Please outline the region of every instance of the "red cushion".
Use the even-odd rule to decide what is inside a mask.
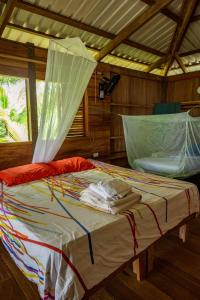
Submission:
[[[10,168],[0,171],[0,180],[2,180],[6,185],[11,186],[20,184],[36,180],[38,180],[45,177],[56,175],[55,173],[55,169],[48,165],[49,164],[41,163],[37,163],[35,164],[29,164],[21,166]]]
[[[92,169],[96,168],[95,167],[91,162],[84,158],[80,157],[71,157],[73,158],[69,158],[61,160],[53,161],[47,164],[52,167],[56,170],[56,174],[58,175],[60,174],[72,172],[77,172]]]

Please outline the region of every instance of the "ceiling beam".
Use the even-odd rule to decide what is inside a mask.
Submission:
[[[200,19],[200,15],[196,15],[191,18],[191,22],[199,21]]]
[[[148,73],[157,68],[160,68],[161,65],[165,63],[166,63],[166,62],[168,58],[169,57],[165,56],[161,58],[156,61],[147,68],[147,71]]]
[[[183,3],[181,13],[181,17],[179,23],[178,23],[173,37],[171,42],[168,54],[169,58],[169,59],[166,64],[164,70],[164,76],[167,76],[167,74],[174,60],[175,56],[175,55],[179,50],[184,37],[189,25],[191,18],[198,3],[198,0],[189,0],[191,1],[185,0]]]
[[[181,69],[182,69],[183,73],[186,73],[187,71],[186,67],[183,62],[179,55],[176,53],[175,56],[175,58],[177,62]]]
[[[1,37],[6,26],[13,11],[15,7],[17,0],[8,0],[3,10],[3,14],[0,17],[0,37]]]
[[[48,34],[44,32],[32,29],[27,27],[23,27],[23,26],[11,23],[8,23],[7,26],[9,28],[18,30],[26,32],[39,36],[49,38],[66,38],[66,36],[64,36],[58,37],[51,34]],[[142,50],[153,54],[157,56],[164,56],[165,54],[161,52],[151,48],[138,44],[134,42],[130,41],[127,40],[126,44],[131,47],[137,48]],[[100,50],[96,47],[91,47],[88,45],[86,46],[89,48],[94,49],[99,51]],[[114,36],[115,38],[115,35]]]
[[[124,42],[128,37],[140,28],[152,18],[163,8],[171,2],[173,1],[171,0],[162,0],[158,1],[154,4],[146,9],[143,13],[138,16],[119,32],[117,36],[106,45],[99,53],[96,57],[97,61],[99,61],[103,58],[108,54],[120,44]]]
[[[169,9],[168,8],[164,8],[160,10],[161,13],[172,20],[177,23],[179,20],[179,16],[173,12]],[[147,4],[152,6],[156,1],[154,0],[143,0],[141,1]]]
[[[180,19],[179,23],[178,23],[173,37],[169,48],[169,51],[165,58],[161,59],[159,59],[156,63],[151,65],[148,69],[147,71],[150,72],[154,69],[160,66],[164,63],[163,62],[165,59],[166,65],[164,71],[165,76],[166,76],[173,61],[175,57],[175,53],[178,53],[178,51],[181,45],[184,36],[190,22],[190,19],[195,9],[198,2],[198,0],[191,0],[189,1],[185,0],[182,6],[181,18]]]
[[[89,32],[93,34],[98,35],[111,40],[115,38],[117,36],[116,35],[103,30],[81,22],[73,19],[69,17],[65,16],[59,14],[49,10],[32,4],[27,2],[21,1],[18,0],[16,4],[17,8],[45,17],[64,24]],[[129,40],[125,40],[124,43],[130,46],[152,54],[160,57],[164,55],[165,54],[157,50]]]
[[[147,52],[160,57],[164,56],[165,54],[162,52],[153,48],[146,46],[130,40],[126,39],[123,43],[131,47],[133,47],[140,50]],[[116,36],[113,37],[113,38],[114,39]]]
[[[193,49],[195,50],[186,51],[188,52],[179,53],[179,56],[182,57],[183,57],[196,54],[199,53],[200,53],[200,49]]]
[[[32,34],[49,39],[58,39],[67,38],[65,37],[58,37],[51,34],[49,34],[29,28],[18,25],[12,24],[13,23],[8,23],[6,27],[9,28],[17,30],[31,34]],[[132,62],[134,63],[143,65],[148,66],[148,64],[147,63],[135,61],[132,57],[132,59],[128,59],[116,54],[111,54],[111,56],[119,58],[125,61],[130,63]],[[94,47],[91,47],[86,44],[86,47],[91,50],[99,51],[100,50]],[[1,57],[1,52],[0,55]]]

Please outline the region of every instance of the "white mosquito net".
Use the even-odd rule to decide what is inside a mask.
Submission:
[[[48,52],[47,64],[45,80],[45,88],[41,112],[38,137],[33,158],[33,162],[47,162],[53,160],[53,159],[61,146],[68,133],[81,102],[89,81],[97,63],[87,50],[85,46],[79,38],[66,38],[68,39],[56,40],[50,40]]]
[[[122,116],[127,154],[129,163],[132,168],[142,171],[161,175],[169,177],[180,178],[188,177],[200,172],[200,117],[192,117],[188,111],[183,113],[160,115],[136,116]]]

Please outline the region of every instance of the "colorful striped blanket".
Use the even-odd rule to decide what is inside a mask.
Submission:
[[[86,292],[96,285],[127,261],[150,245],[167,231],[175,226],[190,214],[199,212],[199,194],[196,186],[190,183],[180,181],[143,173],[99,162],[93,161],[97,169],[74,173],[70,173],[12,187],[3,186],[0,198],[0,231],[3,244],[17,265],[27,278],[37,284],[41,299],[72,300],[77,300],[82,298]],[[134,191],[142,195],[141,203],[137,204],[131,209],[117,215],[110,215],[85,206],[79,200],[80,192],[90,184],[114,177],[119,178],[126,181],[133,186]]]

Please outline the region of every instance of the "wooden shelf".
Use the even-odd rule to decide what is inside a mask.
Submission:
[[[111,106],[127,107],[140,108],[151,108],[154,106],[152,105],[147,105],[133,104],[129,104],[123,103],[125,104],[121,103],[110,103]]]

